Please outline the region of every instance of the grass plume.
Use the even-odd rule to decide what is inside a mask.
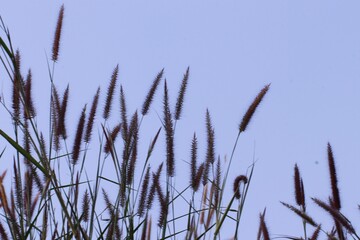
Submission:
[[[110,112],[113,98],[116,85],[117,81],[119,68],[118,65],[114,68],[111,78],[110,83],[110,85],[109,83],[106,99],[105,106],[103,112],[103,117],[104,119],[108,119],[110,115]]]
[[[60,44],[61,37],[62,31],[63,22],[64,14],[64,5],[62,5],[59,12],[58,17],[54,38],[52,48],[52,61],[56,62],[58,60]]]
[[[179,120],[181,116],[183,107],[184,99],[188,83],[189,75],[189,67],[188,67],[185,74],[184,75],[181,85],[179,90],[176,104],[175,109],[175,120]]]
[[[78,123],[75,137],[73,147],[72,158],[72,162],[75,166],[77,164],[79,157],[81,145],[82,135],[83,137],[83,132],[85,121],[85,116],[86,107],[85,105],[81,113]]]
[[[87,143],[89,143],[91,139],[92,135],[92,133],[95,117],[96,115],[99,98],[100,92],[100,87],[99,87],[93,99],[87,122],[86,131],[85,130],[84,141]]]
[[[244,132],[245,131],[257,108],[268,91],[270,86],[270,84],[268,84],[261,90],[251,104],[243,117],[241,122],[239,126],[239,130],[240,132]]]
[[[173,123],[170,110],[167,83],[165,79],[164,89],[163,108],[164,120],[164,124],[166,139],[166,162],[167,176],[171,176],[170,177],[174,176],[175,172],[175,168],[174,145],[174,134]]]
[[[340,195],[339,193],[337,176],[335,164],[335,160],[334,160],[332,148],[329,142],[327,146],[328,161],[329,169],[331,184],[332,195],[333,197],[332,199],[334,203],[334,206],[339,210],[341,207]]]
[[[147,94],[144,102],[142,106],[142,109],[141,114],[145,116],[148,112],[150,108],[152,102],[157,89],[160,82],[162,78],[164,71],[164,69],[162,69],[157,75],[152,84]]]

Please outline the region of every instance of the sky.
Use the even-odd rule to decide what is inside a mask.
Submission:
[[[191,138],[196,130],[200,146],[199,154],[204,156],[206,139],[205,128],[205,114],[208,107],[212,117],[216,138],[216,153],[222,157],[229,156],[238,132],[238,125],[247,108],[261,88],[270,83],[270,89],[251,122],[247,131],[240,138],[230,174],[230,179],[244,173],[255,158],[256,166],[238,236],[243,239],[254,239],[257,233],[259,213],[266,207],[266,219],[272,237],[287,235],[299,235],[302,231],[301,220],[281,205],[281,200],[295,205],[293,190],[293,167],[297,162],[304,180],[309,212],[320,221],[329,217],[311,202],[310,197],[317,197],[325,201],[330,193],[326,148],[328,141],[332,145],[337,167],[344,214],[355,223],[360,220],[357,208],[360,192],[353,186],[359,180],[360,154],[359,123],[360,119],[360,35],[358,30],[360,2],[351,0],[343,2],[333,0],[301,1],[271,0],[245,1],[116,1],[10,1],[0,0],[0,14],[11,32],[14,45],[21,50],[23,71],[31,67],[33,74],[35,103],[39,113],[38,122],[47,125],[50,82],[47,70],[47,60],[51,55],[51,46],[58,12],[61,5],[66,6],[60,54],[55,73],[55,83],[62,90],[70,83],[71,99],[67,124],[75,125],[82,107],[91,100],[98,86],[105,90],[114,67],[119,63],[119,79],[125,90],[130,113],[140,108],[146,93],[155,75],[163,68],[169,87],[170,101],[174,106],[181,79],[189,65],[190,71],[188,91],[185,98],[183,118],[177,123],[176,142],[176,156],[179,166],[189,159]],[[158,94],[149,118],[143,125],[148,130],[142,142],[145,149],[160,125],[157,115],[162,113],[162,94]],[[9,80],[0,74],[0,91],[6,96],[10,88]],[[176,175],[180,177],[189,175],[188,168],[178,168]],[[0,129],[12,129],[1,120]],[[163,151],[159,145],[159,159]],[[325,221],[324,225],[329,227],[331,223]],[[1,147],[6,144],[0,140]]]

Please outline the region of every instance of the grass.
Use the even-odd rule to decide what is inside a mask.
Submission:
[[[11,147],[13,159],[13,180],[10,186],[5,185],[6,170],[0,175],[0,239],[153,239],[155,235],[157,239],[223,239],[226,235],[237,239],[240,234],[239,228],[255,165],[251,165],[249,172],[230,180],[229,173],[241,133],[247,131],[256,111],[270,88],[270,84],[263,87],[255,97],[240,121],[229,162],[217,156],[215,148],[216,137],[210,111],[206,111],[205,119],[206,137],[206,152],[205,161],[199,162],[197,133],[193,134],[192,140],[189,144],[188,185],[180,190],[176,182],[177,177],[183,179],[179,172],[175,148],[177,139],[176,130],[185,106],[187,86],[190,79],[190,67],[184,74],[173,111],[170,102],[168,86],[163,69],[156,75],[140,108],[132,113],[128,111],[125,88],[118,83],[119,66],[114,66],[105,95],[98,87],[90,104],[84,106],[79,114],[76,126],[67,126],[66,122],[70,91],[69,86],[62,92],[55,85],[54,69],[61,56],[61,36],[65,9],[63,5],[60,9],[54,36],[51,59],[48,63],[49,78],[51,83],[49,107],[49,135],[45,137],[46,130],[37,126],[37,113],[32,94],[32,74],[30,69],[25,78],[22,72],[20,51],[13,49],[10,33],[1,18],[2,38],[0,35],[1,62],[12,84],[11,105],[3,97],[0,102],[11,118],[14,132],[8,133],[0,129],[0,135]],[[328,213],[334,224],[332,229],[324,229],[307,210],[305,187],[298,165],[294,166],[294,186],[295,204],[281,203],[301,218],[304,232],[295,237],[284,236],[289,239],[319,239],[323,237],[330,239],[360,239],[353,225],[341,212],[341,204],[335,164],[331,144],[327,144],[331,195],[326,201],[311,197],[313,203]],[[157,129],[143,129],[142,125],[150,111],[155,95],[163,94],[162,106],[164,111],[160,117],[161,126]],[[257,239],[271,239],[266,220],[266,208],[259,216],[259,228]],[[141,134],[145,131],[154,133],[151,143],[145,151],[145,158],[139,158]],[[164,160],[150,164],[155,149],[159,147],[159,135],[164,135]],[[120,101],[119,120],[112,114],[114,101]],[[230,199],[225,198],[225,185],[234,184]],[[100,130],[99,142],[95,141],[93,132],[97,123]],[[94,179],[90,177],[86,164],[95,165]],[[91,146],[98,148],[97,157],[88,152]],[[110,164],[114,175],[103,169]],[[185,207],[186,211],[180,214],[176,209]],[[105,99],[103,107],[99,99],[102,95]],[[230,227],[225,227],[227,221],[232,223]],[[116,100],[116,92],[121,96]],[[2,159],[5,149],[0,154]]]
[[[0,233],[6,239],[45,239],[49,238],[82,239],[150,239],[152,235],[162,239],[184,237],[188,239],[209,238],[220,239],[225,220],[230,219],[236,223],[233,235],[237,238],[240,219],[252,173],[248,176],[242,175],[235,179],[233,196],[228,203],[223,200],[224,189],[228,176],[231,162],[237,144],[237,140],[225,175],[223,176],[224,161],[215,155],[215,133],[209,109],[206,113],[205,120],[207,139],[206,161],[198,163],[198,141],[195,133],[189,149],[189,177],[187,186],[183,189],[179,189],[176,184],[177,161],[175,153],[176,141],[176,127],[181,118],[185,103],[187,87],[191,68],[187,68],[180,86],[173,112],[163,68],[155,77],[140,109],[131,114],[128,110],[124,87],[118,83],[119,65],[112,71],[106,93],[102,94],[100,87],[95,93],[91,104],[85,105],[79,114],[76,126],[67,126],[66,122],[70,91],[68,86],[63,92],[56,87],[54,72],[57,63],[60,59],[61,37],[65,9],[63,5],[60,9],[54,37],[51,60],[48,65],[51,88],[49,130],[49,137],[45,138],[43,132],[36,124],[36,107],[33,103],[32,92],[32,76],[30,71],[25,79],[22,74],[20,51],[13,51],[10,34],[2,21],[2,26],[5,37],[0,42],[3,52],[1,59],[13,87],[10,109],[3,98],[2,105],[8,110],[9,116],[13,121],[14,133],[6,133],[0,130],[0,134],[14,149],[14,180],[9,190],[5,189],[3,182],[6,172],[1,176],[0,195],[4,221],[0,222]],[[160,94],[161,90],[163,94],[163,111],[160,117],[161,127],[157,130],[149,147],[145,159],[139,159],[139,143],[143,122],[150,113],[155,94]],[[86,166],[89,161],[94,162],[93,156],[88,155],[91,144],[98,144],[93,138],[93,130],[98,122],[101,130],[96,169],[95,179],[90,179]],[[257,107],[270,87],[266,86],[260,92],[246,113],[238,129],[239,134],[245,130]],[[166,148],[163,162],[149,164],[155,150],[158,146],[161,133],[163,134]],[[120,119],[114,119],[113,101],[120,102]],[[103,168],[110,161],[115,174],[111,175]],[[187,206],[188,211],[179,215],[177,210],[179,204]],[[103,109],[99,101],[103,94],[105,99]],[[118,101],[115,92],[121,92]]]

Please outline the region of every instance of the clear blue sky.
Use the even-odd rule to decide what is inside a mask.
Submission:
[[[205,131],[204,122],[206,107],[211,112],[216,133],[216,151],[221,156],[230,155],[239,122],[246,109],[260,89],[266,84],[271,83],[271,89],[258,110],[247,132],[241,137],[231,171],[231,177],[244,173],[252,161],[254,151],[257,162],[254,176],[240,229],[240,237],[244,239],[254,239],[257,232],[259,212],[267,207],[266,218],[273,238],[280,234],[296,235],[301,232],[301,220],[281,205],[279,201],[294,203],[292,177],[294,164],[298,163],[303,176],[307,196],[318,197],[325,200],[330,193],[326,154],[326,145],[329,140],[332,145],[338,169],[339,183],[345,214],[356,223],[359,219],[357,206],[360,193],[353,185],[359,181],[360,157],[359,125],[360,121],[360,66],[359,1],[338,1],[330,0],[308,1],[265,0],[251,1],[59,1],[55,4],[50,1],[10,1],[0,0],[0,13],[11,32],[14,44],[21,51],[23,60],[23,72],[29,67],[33,70],[35,101],[39,114],[39,121],[47,125],[48,96],[50,84],[47,71],[46,56],[51,56],[51,47],[57,15],[61,4],[65,3],[65,15],[59,61],[56,67],[56,83],[62,90],[70,83],[71,95],[68,124],[74,124],[83,105],[90,101],[99,84],[105,90],[113,68],[119,63],[119,78],[126,91],[130,112],[140,107],[150,84],[157,72],[164,68],[170,89],[171,101],[174,105],[177,90],[186,68],[190,65],[190,80],[185,102],[183,119],[177,125],[176,157],[179,162],[188,161],[190,143],[193,132],[197,131],[201,147],[205,146]],[[153,132],[141,139],[145,150],[159,123],[155,112],[162,113],[160,93],[152,110],[152,114],[145,126]],[[319,220],[328,216],[308,200],[309,211]],[[9,81],[0,78],[0,91],[6,95],[10,88]],[[186,176],[190,173],[186,167],[183,172],[178,168],[176,176]],[[204,156],[205,148],[200,148],[200,155]],[[0,128],[9,128],[1,123]]]

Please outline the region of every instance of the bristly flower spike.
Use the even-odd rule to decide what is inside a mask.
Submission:
[[[147,94],[147,95],[143,104],[141,113],[144,117],[147,114],[150,108],[150,106],[153,100],[153,98],[160,82],[164,72],[164,69],[162,69],[157,75],[153,82],[149,91]]]
[[[178,95],[178,96],[175,109],[175,120],[179,120],[180,119],[183,107],[183,104],[186,91],[188,83],[189,73],[189,67],[188,67],[185,74],[184,75],[181,85]]]
[[[260,103],[267,92],[269,90],[270,84],[268,84],[260,91],[249,107],[247,111],[244,116],[243,115],[242,121],[239,126],[239,130],[240,132],[244,132],[246,129],[252,117]]]
[[[87,123],[86,132],[85,130],[85,135],[84,139],[86,143],[89,143],[91,139],[92,134],[93,124],[95,119],[97,108],[99,97],[100,91],[100,87],[99,87],[93,99],[93,100]]]
[[[164,123],[166,139],[166,160],[167,174],[168,176],[173,177],[175,172],[174,153],[174,136],[173,123],[170,110],[167,83],[165,79],[164,90],[164,98],[163,103],[164,111],[163,109],[164,119]]]
[[[58,60],[60,44],[62,29],[64,14],[64,5],[62,5],[59,12],[56,28],[55,33],[52,50],[52,61],[56,62]]]
[[[108,119],[110,114],[111,106],[113,98],[116,85],[118,74],[119,66],[117,65],[114,69],[111,78],[110,83],[108,88],[106,101],[103,113],[103,117],[104,119]]]
[[[73,146],[73,150],[72,157],[73,163],[75,166],[78,161],[79,156],[80,152],[81,140],[82,138],[85,121],[85,117],[86,105],[85,105],[81,113],[77,128],[74,142]]]
[[[340,210],[341,206],[340,196],[338,186],[337,174],[336,172],[335,161],[333,155],[332,147],[331,146],[329,142],[327,146],[328,160],[329,170],[330,174],[331,186],[333,198],[332,198],[334,205],[336,209]]]

